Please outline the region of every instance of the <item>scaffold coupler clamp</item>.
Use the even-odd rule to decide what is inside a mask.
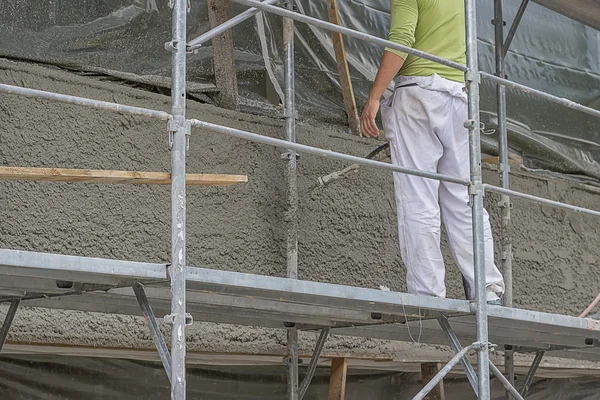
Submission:
[[[494,129],[486,130],[486,124],[480,121],[479,124],[479,130],[481,134],[486,135],[491,135],[495,133],[496,132]],[[475,130],[476,124],[475,120],[469,119],[470,120],[466,120],[463,126],[470,131],[471,131]]]
[[[473,182],[471,181],[468,186],[469,202],[468,204],[471,208],[473,204],[473,198],[480,193],[481,193],[484,198],[485,196],[485,190],[483,189],[483,185],[480,183]]]
[[[175,316],[173,314],[169,314],[165,316],[164,316],[163,320],[165,324],[173,326],[172,325],[174,324],[174,320]],[[185,325],[190,327],[193,323],[193,318],[191,314],[190,313],[186,313],[185,320]]]
[[[177,41],[169,41],[164,44],[165,51],[166,50],[173,53],[177,51],[177,47],[178,43]],[[186,47],[186,54],[196,54],[198,53],[198,49],[191,49],[187,44]]]
[[[282,7],[286,9],[289,9],[289,2],[292,2],[292,11],[296,12],[300,11],[299,10],[297,6],[294,1],[295,0],[287,0],[282,3]]]
[[[189,151],[190,146],[191,128],[191,122],[186,120],[186,129],[185,133],[186,139],[186,151]]]
[[[493,351],[496,349],[497,345],[493,343],[489,342],[477,342],[473,343],[473,349],[478,350],[476,351],[484,350],[488,350]]]
[[[292,156],[292,153],[295,153],[296,159],[297,162],[300,158],[300,154],[297,152],[290,150],[289,150],[284,153],[282,153],[281,158],[285,160],[290,160]]]
[[[500,22],[500,18],[496,18],[491,20],[491,24],[495,26],[498,22],[499,20]],[[508,25],[506,23],[506,21],[502,20],[502,25],[504,26]]]
[[[170,119],[168,122],[168,144],[171,151],[173,144],[174,134],[178,131],[181,125],[179,122],[174,119]],[[191,132],[191,125],[189,121],[185,121],[186,148],[186,151],[188,151],[189,147]]]
[[[492,135],[497,132],[496,131],[495,129],[486,129],[486,126],[484,122],[480,122],[480,128],[481,134],[486,135]]]
[[[176,133],[180,125],[173,119],[169,119],[168,122],[167,126],[168,130],[168,141],[169,149],[171,150],[173,146],[174,137],[175,131]]]
[[[187,8],[187,13],[190,13],[191,9],[191,0],[187,0],[187,5],[186,10]],[[172,9],[174,7],[175,1],[176,0],[169,0],[168,3],[169,8]]]
[[[199,48],[202,47],[202,44],[200,44],[196,46],[198,47],[192,48],[190,47],[192,46],[186,45],[186,54],[198,54],[199,52]]]
[[[510,202],[510,197],[507,195],[502,195],[501,198],[502,199],[498,201],[497,206],[501,208],[507,208],[510,210],[514,209],[513,208],[513,205],[511,201]]]
[[[283,364],[292,364],[293,362],[293,358],[287,355],[285,356],[284,356],[282,360]],[[297,360],[298,364],[302,364],[305,362],[299,356]]]
[[[174,52],[176,51],[178,42],[176,41],[167,41],[164,46],[166,51]]]
[[[499,162],[498,167],[498,172],[501,173],[505,172],[510,173],[511,171],[511,167],[509,163],[504,164],[506,163]]]
[[[478,72],[476,71],[469,70],[465,71],[465,92],[468,92],[470,88],[471,83],[477,81],[479,84],[480,80],[480,76]]]

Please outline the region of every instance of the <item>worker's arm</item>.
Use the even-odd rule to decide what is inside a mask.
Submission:
[[[404,63],[404,59],[393,53],[385,51],[375,80],[373,84],[368,98],[363,110],[361,117],[361,130],[364,135],[368,137],[379,137],[379,130],[376,124],[375,119],[380,107],[380,100],[388,85],[396,75]]]
[[[372,87],[361,117],[361,129],[364,135],[368,137],[375,137],[379,136],[379,130],[375,122],[375,118],[380,106],[380,100],[389,84],[396,75],[402,66],[408,54],[394,49],[386,48],[375,80]],[[389,39],[390,41],[410,47],[414,46],[415,40],[415,33],[418,17],[418,11],[417,0],[391,0],[391,14],[392,18]]]

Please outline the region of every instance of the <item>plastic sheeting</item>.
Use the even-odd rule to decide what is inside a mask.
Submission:
[[[9,400],[160,400],[169,398],[170,387],[162,366],[156,363],[116,359],[39,355],[35,356],[13,356],[0,358],[0,399]],[[220,366],[187,366],[187,388],[188,398],[196,400],[280,400],[286,398],[286,366]],[[421,389],[418,374],[350,370],[347,379],[346,400],[410,400]],[[533,400],[600,400],[600,381],[593,378],[575,379],[547,379],[534,382],[527,398]],[[475,398],[470,385],[464,377],[445,379],[446,400],[462,400]],[[326,400],[328,396],[328,368],[319,368],[304,399],[309,400]],[[504,399],[504,390],[497,380],[492,379],[492,398],[496,400]]]
[[[171,13],[165,0],[4,0],[0,17],[0,56],[32,60],[85,70],[94,67],[143,75],[170,76],[170,55],[163,47],[170,38]],[[530,4],[507,57],[507,75],[514,81],[600,109],[600,33],[535,4]],[[600,178],[600,122],[596,118],[508,89],[509,145],[524,157],[528,166]],[[302,24],[296,24],[296,88],[300,115],[342,122],[345,116],[329,32]],[[236,65],[241,92],[247,103],[265,104],[267,68],[282,86],[283,73],[281,17],[259,14],[234,29]],[[388,0],[351,0],[338,2],[343,26],[385,37],[390,23]],[[346,48],[358,104],[362,105],[376,72],[383,48],[346,37]],[[480,67],[489,73],[494,71],[493,42],[493,0],[479,1]],[[208,43],[189,57],[188,80],[198,82],[212,81],[212,49]],[[209,29],[206,0],[192,0],[188,26],[188,38],[194,38]],[[488,131],[494,131],[497,119],[495,113],[495,87],[484,81],[482,89],[482,118]],[[327,20],[326,0],[295,0],[300,12]],[[521,0],[505,0],[505,18],[509,26]],[[483,137],[484,150],[494,154],[497,142],[494,133]],[[243,10],[243,6],[232,4],[233,15]]]

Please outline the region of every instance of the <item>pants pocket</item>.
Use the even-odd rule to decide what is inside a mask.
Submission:
[[[397,126],[396,115],[394,109],[395,100],[398,93],[396,89],[393,94],[382,102],[380,107],[384,132],[387,139],[389,140],[393,139],[396,135]]]

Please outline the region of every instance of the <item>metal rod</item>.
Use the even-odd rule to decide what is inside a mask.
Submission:
[[[155,315],[150,305],[142,284],[137,282],[132,285],[132,287],[143,315],[145,319],[158,352],[169,381],[171,382],[172,375],[171,357],[163,335],[158,326]]]
[[[502,47],[502,54],[504,58],[508,51],[513,40],[518,27],[526,9],[529,2],[529,0],[522,0],[521,4],[516,14],[505,41]]]
[[[208,41],[245,21],[260,12],[260,10],[256,8],[250,8],[216,27],[204,33],[191,41],[187,45],[188,51],[196,49],[200,47]],[[264,0],[263,3],[268,4],[275,4],[281,0]]]
[[[468,70],[464,65],[432,55],[428,53],[405,46],[368,34],[347,28],[315,18],[274,6],[262,3],[252,0],[231,0],[250,7],[254,7],[280,16],[289,18],[293,20],[315,26],[331,31],[340,33],[361,40],[397,50],[413,55],[462,71]]]
[[[466,75],[466,83],[468,90],[468,120],[466,125],[469,129],[470,171],[472,186],[471,204],[472,208],[475,290],[477,333],[477,340],[480,344],[477,355],[478,361],[478,395],[480,399],[486,400],[490,398],[489,356],[487,306],[486,299],[486,281],[485,270],[483,201],[484,189],[482,181],[479,102],[479,81],[478,72],[476,0],[465,0],[466,40],[467,65],[469,70]]]
[[[17,310],[21,300],[20,298],[13,298],[10,305],[6,315],[2,326],[0,330],[0,351],[1,351],[8,335],[9,331],[14,319]]]
[[[287,364],[288,376],[287,381],[288,387],[287,392],[288,396],[288,400],[298,400],[299,392],[298,383],[299,379],[298,368],[298,330],[294,327],[287,329],[287,351],[288,355],[287,360]]]
[[[305,376],[300,385],[299,390],[299,400],[303,399],[309,387],[317,367],[318,361],[319,359],[329,334],[330,328],[323,328],[318,339]]]
[[[172,324],[171,347],[172,366],[171,395],[172,400],[186,400],[186,370],[185,366],[186,352],[186,282],[185,278],[186,248],[186,189],[185,178],[187,135],[188,131],[186,120],[186,34],[187,0],[173,0],[172,25],[172,88],[171,92],[173,121],[169,128],[169,135],[172,135],[172,152],[171,218],[171,238],[172,248],[171,252],[172,262],[170,267],[171,289],[171,311],[170,320]]]
[[[595,216],[600,216],[600,211],[597,211],[585,208],[563,203],[556,201],[551,200],[536,196],[531,195],[508,189],[506,189],[491,185],[487,184],[483,184],[484,188],[487,191],[494,192],[520,198],[526,199],[535,202],[548,205],[555,207],[583,213]]]
[[[450,341],[452,347],[455,353],[462,351],[462,346],[459,340],[456,335],[452,329],[447,317],[443,316],[438,318],[438,321],[442,329]],[[478,391],[478,381],[476,373],[473,367],[466,357],[461,358],[460,362],[464,369],[468,379],[476,395],[477,395]]]
[[[492,372],[498,379],[503,385],[508,392],[516,399],[519,400],[523,400],[522,396],[495,365],[490,361],[489,364],[490,368]]]
[[[126,114],[137,115],[160,120],[169,120],[172,116],[166,112],[131,106],[86,98],[56,93],[4,84],[0,84],[0,93],[19,95],[31,98],[35,98],[54,101],[71,104],[90,107],[97,109],[117,112]]]
[[[511,206],[510,197],[503,194],[498,205],[501,211],[500,244],[500,267],[505,283],[505,290],[502,300],[504,306],[512,307],[513,301],[512,247],[511,216]],[[510,169],[508,160],[509,152],[507,132],[507,117],[506,90],[505,86],[497,84],[496,90],[497,101],[498,134],[500,186],[509,189],[509,173]],[[504,25],[503,0],[494,0],[495,53],[496,75],[501,78],[505,78]],[[506,374],[508,375],[510,384],[514,387],[514,359],[512,351],[505,351],[504,356]],[[512,400],[513,396],[507,388],[506,393],[506,400]]]
[[[567,99],[556,96],[510,81],[485,72],[480,72],[480,76],[492,82],[516,89],[528,94],[539,97],[575,110],[580,111],[600,118],[600,110],[598,110],[588,107],[582,105]]]
[[[195,119],[188,120],[191,125],[251,141],[293,150],[301,153],[312,154],[328,158],[336,159],[349,162],[390,171],[404,173],[436,180],[455,183],[465,186],[469,186],[469,181],[440,174],[410,169],[382,162],[349,155],[332,151],[290,142],[253,133],[202,121]]]
[[[413,400],[420,400],[424,399],[427,395],[452,369],[466,354],[469,350],[470,351],[473,347],[481,345],[478,343],[474,343],[464,348],[453,357],[436,375],[432,378],[430,382],[425,385],[413,398]],[[483,399],[489,400],[489,397]]]
[[[500,203],[502,217],[501,222],[501,270],[503,274],[506,288],[503,298],[504,306],[512,307],[512,239],[510,229],[510,198],[507,196],[503,196]],[[498,137],[499,151],[499,158],[500,186],[506,189],[509,189],[509,179],[508,148],[507,127],[506,88],[498,83],[496,88],[497,98]],[[505,77],[505,62],[502,50],[504,33],[503,14],[503,0],[494,0],[495,49],[496,75],[500,77]]]
[[[533,381],[538,368],[545,354],[545,351],[538,351],[533,361],[529,371],[525,378],[523,386],[520,393],[525,398],[527,394]]]
[[[511,348],[510,350],[505,349],[504,355],[505,367],[505,373],[509,382],[511,386],[515,387],[515,379],[514,356],[514,352]],[[507,391],[506,396],[507,400],[513,399],[513,396]]]
[[[289,150],[283,155],[286,160],[287,202],[284,218],[284,223],[286,227],[286,252],[287,278],[298,279],[298,217],[297,213],[298,205],[297,173],[296,166],[297,159],[295,150]],[[285,110],[285,140],[294,144],[296,140],[295,121],[295,105],[294,42],[294,20],[287,18],[283,18],[284,68],[285,94]],[[290,328],[287,337],[288,361],[288,400],[299,400],[298,344],[298,333],[296,328]],[[294,0],[287,0],[287,9],[293,10]]]

